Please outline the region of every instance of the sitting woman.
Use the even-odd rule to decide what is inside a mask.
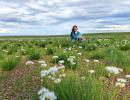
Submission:
[[[74,41],[78,40],[79,41],[83,41],[84,40],[82,36],[78,30],[78,28],[75,24],[72,28],[71,36],[71,40]]]

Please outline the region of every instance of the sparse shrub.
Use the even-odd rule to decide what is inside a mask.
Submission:
[[[108,48],[106,51],[106,62],[111,65],[115,65],[116,66],[125,68],[126,67],[130,64],[130,56],[129,58],[128,53],[122,52],[117,49]]]
[[[18,50],[21,55],[27,55],[29,51],[28,49],[24,47],[23,49],[23,47],[19,50]]]
[[[59,57],[56,59],[51,60],[54,62],[52,63],[56,62],[58,64],[59,61],[62,60],[63,60],[66,67],[67,68],[75,70],[78,66],[78,57],[76,56],[71,56],[76,54],[70,52],[66,52],[66,53],[61,52],[55,55]]]
[[[55,52],[55,48],[47,48],[47,50],[46,50],[48,55],[53,55]]]
[[[120,49],[125,51],[130,50],[130,44],[125,44],[127,45],[120,45],[119,47]]]
[[[41,55],[40,51],[38,49],[34,48],[32,48],[29,52],[28,56],[29,60],[36,60],[40,59]]]
[[[83,80],[78,76],[74,74],[70,73],[72,74],[69,73],[61,82],[61,83],[53,85],[52,87],[52,84],[48,81],[44,82],[44,86],[45,86],[55,92],[56,96],[57,96],[58,100],[105,100],[103,99],[109,100],[112,96],[112,94],[110,95],[111,92],[107,93],[109,92],[105,91],[107,92],[103,92],[103,90],[105,87],[105,85],[100,81],[91,76],[86,76],[84,80]]]
[[[15,57],[9,57],[6,59],[2,60],[0,64],[2,65],[0,65],[2,69],[2,70],[7,71],[11,70],[15,67],[16,67],[18,63],[18,59]]]
[[[12,47],[8,48],[8,54],[12,54],[17,52],[17,48],[14,46],[10,46]]]
[[[37,41],[35,44],[36,46],[43,47],[43,48],[47,46],[45,45],[49,44],[45,41]]]
[[[92,51],[97,49],[97,45],[92,43],[88,44],[86,44],[84,45],[84,49],[87,51]]]
[[[93,52],[92,52],[90,56],[90,59],[104,59],[105,57],[105,55],[103,51],[102,52],[100,51],[97,52],[97,51]]]
[[[56,63],[57,63],[61,60],[65,60],[63,61],[67,62],[67,59],[69,55],[67,53],[63,53],[61,52],[57,54],[58,58],[56,59]]]
[[[62,40],[60,44],[61,44],[61,47],[71,47],[72,46],[72,42],[70,40],[64,39],[66,40]]]

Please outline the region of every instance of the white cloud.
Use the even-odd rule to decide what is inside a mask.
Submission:
[[[0,33],[7,33],[11,31],[10,29],[6,28],[0,28]]]
[[[97,23],[105,21],[106,20],[101,19],[97,19],[96,22]]]
[[[101,0],[53,0],[1,0],[0,3],[1,8],[0,11],[0,26],[4,29],[10,29],[11,32],[12,30],[12,35],[15,29],[16,30],[15,35],[16,33],[27,34],[31,33],[34,34],[42,33],[57,34],[68,33],[71,31],[71,27],[75,24],[79,25],[79,30],[82,32],[92,32],[115,31],[130,31],[130,28],[128,24],[130,23],[130,1],[128,0],[109,0],[107,1]],[[7,33],[10,30],[4,31],[3,29],[3,32]]]

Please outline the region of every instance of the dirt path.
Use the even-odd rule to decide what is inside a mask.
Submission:
[[[5,77],[0,80],[1,81],[0,84],[0,100],[38,100],[37,93],[41,86],[41,83],[39,73],[39,67],[34,65],[30,65],[32,66],[19,66],[15,68],[16,69],[10,71],[6,73],[3,77]]]
[[[124,98],[122,99],[125,100],[130,100],[130,84],[129,82],[126,86],[126,87],[123,88],[121,92],[120,90],[119,96]]]

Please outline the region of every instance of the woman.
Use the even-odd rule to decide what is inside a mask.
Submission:
[[[71,40],[74,41],[78,40],[82,41],[83,40],[82,35],[81,37],[79,30],[78,32],[78,28],[75,24],[72,28],[71,36]]]

